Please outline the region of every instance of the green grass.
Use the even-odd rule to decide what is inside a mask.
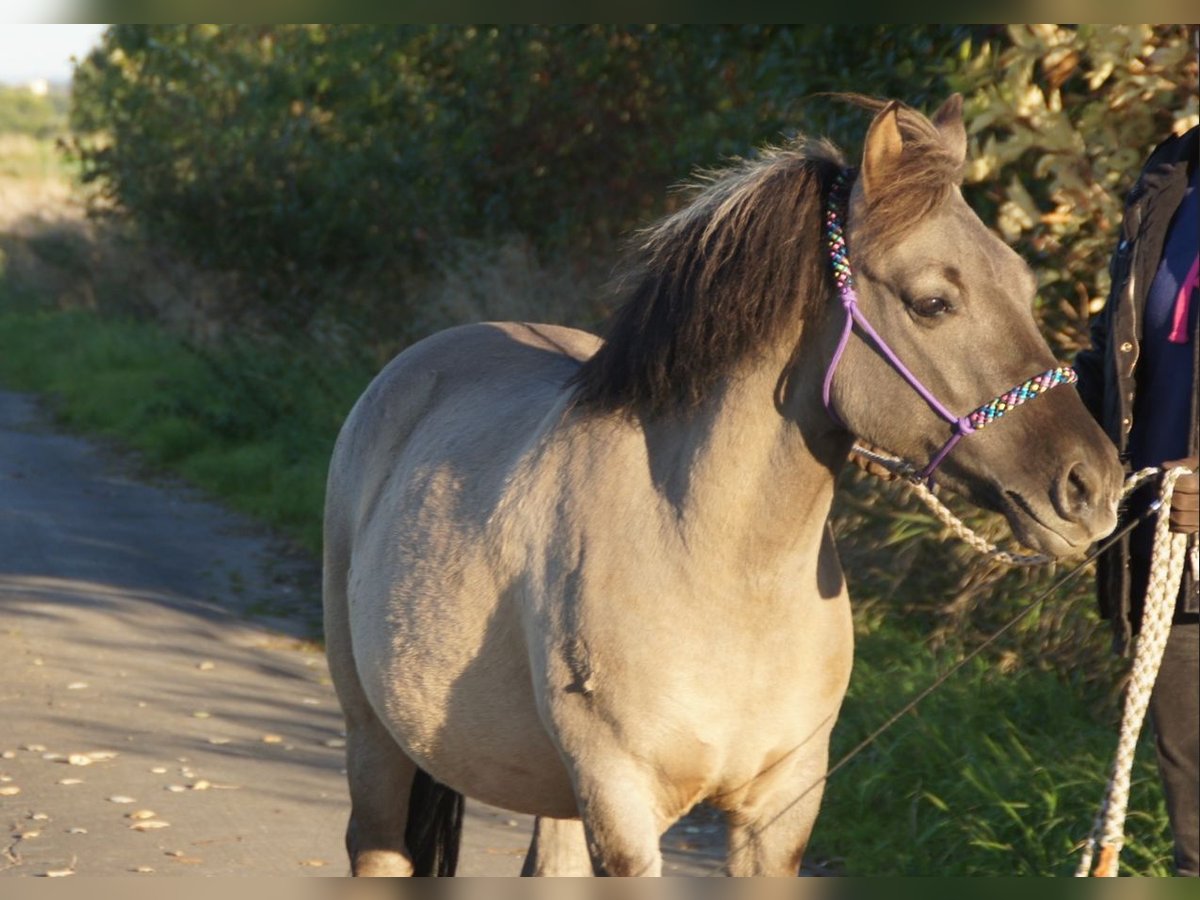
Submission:
[[[1096,688],[1066,684],[1060,676],[1028,666],[1005,675],[977,658],[829,781],[813,841],[813,855],[833,857],[848,875],[1071,875],[1078,860],[1077,843],[1086,837],[1105,787],[1116,735],[1105,698]],[[923,647],[922,634],[907,625],[892,623],[859,640],[851,688],[835,736],[830,760],[835,762],[959,656],[958,648],[935,654]],[[1143,740],[1135,769],[1121,870],[1144,875],[1170,875],[1171,844],[1150,741]]]
[[[318,553],[325,470],[339,425],[370,376],[363,366],[328,367],[326,358],[310,347],[233,343],[218,351],[200,351],[146,323],[102,318],[88,312],[0,312],[0,379],[10,387],[52,395],[57,413],[71,427],[115,438],[137,450],[149,464],[177,472],[199,487],[290,535],[311,552]]]
[[[1116,738],[1115,674],[1104,631],[1093,618],[1086,574],[1080,584],[1053,597],[996,650],[989,649],[830,781],[809,857],[855,875],[1070,875],[1101,796]],[[74,312],[17,311],[0,284],[0,380],[10,387],[50,394],[62,419],[77,429],[108,435],[138,449],[150,463],[174,471],[235,506],[290,534],[315,554],[318,548],[325,468],[338,426],[371,375],[367,364],[338,362],[310,347],[232,341],[218,350],[199,351],[148,324]],[[958,549],[936,542],[939,527],[907,500],[854,476],[842,485],[835,525],[856,608],[858,642],[852,686],[834,737],[833,762],[920,689],[1049,583],[1048,574],[995,574],[974,567]],[[1130,807],[1123,871],[1147,875],[1168,874],[1170,843],[1151,750],[1143,741]]]

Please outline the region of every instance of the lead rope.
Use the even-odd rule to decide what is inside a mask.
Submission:
[[[938,519],[960,539],[982,555],[1003,563],[1016,566],[1032,566],[1041,565],[1052,561],[1050,557],[1040,554],[1023,554],[1000,549],[975,532],[953,513],[917,475],[915,468],[900,458],[856,444],[853,448],[854,453],[879,464],[905,479],[906,484],[929,508]]]
[[[1030,567],[1049,563],[1054,560],[1046,555],[1017,553],[999,548],[974,531],[943,503],[933,490],[915,476],[915,468],[896,456],[857,444],[851,449],[855,454],[884,466],[894,474],[903,478],[906,485],[954,535],[982,555],[1008,565]],[[1123,498],[1142,484],[1159,474],[1161,470],[1155,466],[1136,472],[1127,478],[1123,488]],[[1184,474],[1190,474],[1188,469],[1179,469]],[[1175,486],[1172,478],[1172,492]]]
[[[1134,754],[1169,634],[1172,616],[1188,552],[1188,535],[1169,532],[1169,517],[1176,480],[1192,472],[1183,466],[1164,472],[1158,503],[1149,581],[1145,600],[1142,625],[1137,640],[1112,770],[1100,808],[1075,873],[1076,877],[1116,877],[1123,840]],[[985,556],[1010,565],[1029,566],[1050,562],[1050,558],[1039,554],[1019,554],[997,548],[963,523],[922,481],[913,478],[913,468],[900,458],[855,444],[853,452],[907,478],[907,485],[954,534]],[[1124,497],[1161,470],[1151,467],[1130,475],[1124,484]],[[1191,549],[1193,568],[1197,567],[1197,545]],[[1097,849],[1100,853],[1094,871],[1091,864]]]
[[[1188,535],[1169,532],[1169,512],[1177,478],[1191,473],[1183,467],[1165,472],[1161,492],[1161,505],[1156,520],[1149,583],[1126,694],[1118,742],[1111,773],[1094,825],[1075,873],[1076,877],[1115,877],[1118,873],[1119,856],[1124,842],[1124,829],[1135,750],[1168,638],[1176,599],[1179,591],[1187,553]],[[1098,851],[1096,866],[1092,868],[1093,855]]]

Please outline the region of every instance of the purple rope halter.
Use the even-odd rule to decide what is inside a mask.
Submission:
[[[851,180],[845,170],[836,175],[829,193],[825,219],[825,235],[828,245],[834,277],[842,304],[847,314],[842,333],[825,375],[823,386],[823,399],[826,410],[835,421],[845,424],[833,408],[831,400],[832,381],[855,323],[892,366],[925,401],[933,411],[952,426],[952,434],[924,468],[913,477],[917,480],[931,480],[935,470],[964,436],[980,430],[1010,411],[1061,384],[1074,384],[1078,377],[1071,367],[1063,366],[1048,370],[1016,386],[964,416],[956,416],[945,407],[902,362],[897,355],[869,323],[859,308],[843,230],[843,225]]]

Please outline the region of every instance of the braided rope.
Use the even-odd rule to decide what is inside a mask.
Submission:
[[[906,484],[927,506],[934,515],[958,538],[982,555],[1004,564],[1016,566],[1034,566],[1046,564],[1053,561],[1051,557],[1041,554],[1027,554],[1002,549],[991,543],[974,531],[949,509],[923,481],[914,478],[915,470],[911,465],[898,457],[856,444],[852,452],[885,467],[895,474],[904,478]],[[1159,472],[1157,468],[1148,468],[1133,474],[1126,481],[1124,489],[1126,495]]]
[[[1164,472],[1154,533],[1149,582],[1124,705],[1117,747],[1106,791],[1076,871],[1076,876],[1116,877],[1123,844],[1132,768],[1137,744],[1170,631],[1171,622],[1188,552],[1188,535],[1170,532],[1169,521],[1171,503],[1177,479],[1194,473],[1183,466]],[[909,487],[955,535],[985,556],[1007,564],[1029,566],[1051,561],[1041,554],[1019,554],[1001,550],[973,531],[942,503],[924,483],[914,477],[914,468],[902,459],[855,444],[851,451],[905,478]],[[1123,497],[1161,472],[1157,467],[1150,467],[1131,474],[1124,484]],[[1194,571],[1197,567],[1197,547],[1193,544],[1190,557]],[[1097,849],[1100,853],[1094,871],[1091,865]]]
[[[1169,515],[1175,484],[1179,477],[1190,474],[1190,470],[1180,467],[1165,472],[1161,492],[1161,506],[1156,520],[1149,583],[1145,600],[1142,625],[1138,636],[1126,694],[1118,742],[1111,773],[1099,811],[1075,873],[1077,877],[1115,877],[1124,840],[1124,829],[1135,750],[1168,638],[1187,553],[1188,535],[1169,532]],[[1094,870],[1091,865],[1095,851],[1100,854]]]

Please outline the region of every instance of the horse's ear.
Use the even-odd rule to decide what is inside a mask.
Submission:
[[[888,182],[899,165],[904,147],[903,137],[900,130],[898,116],[900,104],[893,100],[878,113],[868,129],[864,148],[862,166],[862,187],[869,202],[880,187]]]
[[[948,151],[961,163],[965,161],[967,145],[967,139],[962,117],[963,100],[961,94],[953,93],[934,114],[932,121],[937,128]]]

